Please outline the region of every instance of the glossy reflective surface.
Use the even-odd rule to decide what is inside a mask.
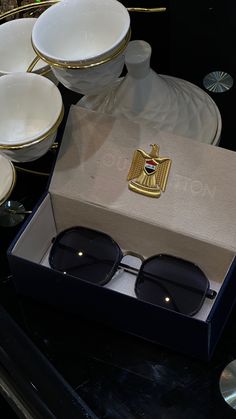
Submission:
[[[56,237],[50,252],[49,261],[52,268],[59,271],[76,277],[86,281],[102,285],[109,281],[111,279],[117,268],[122,255],[119,246],[107,235],[101,232],[81,227],[74,227],[74,228],[63,231]]]
[[[25,213],[25,208],[23,204],[17,201],[8,200],[3,204],[0,207],[0,226],[3,227],[13,227],[21,223],[24,219],[26,214]]]
[[[199,311],[203,303],[209,288],[209,281],[201,269],[191,262],[169,255],[160,255],[152,256],[143,262],[140,269],[133,273],[137,278],[135,282],[135,290],[136,296],[140,299],[158,306],[167,308],[173,311],[192,316]],[[60,232],[53,242],[49,257],[50,266],[55,270],[98,285],[103,285],[109,282],[117,272],[120,266],[129,272],[130,265],[119,264],[123,256],[119,245],[109,236],[99,231],[77,226]]]
[[[212,359],[209,363],[205,363],[135,337],[103,327],[95,322],[89,322],[83,316],[77,317],[57,311],[51,307],[41,305],[34,301],[17,296],[11,278],[7,279],[9,269],[6,257],[6,249],[19,230],[21,224],[12,228],[0,228],[0,302],[46,357],[58,370],[77,393],[95,413],[99,419],[235,419],[235,412],[222,397],[219,384],[222,372],[229,363],[236,358],[236,308],[232,311]],[[132,15],[132,39],[144,39],[152,45],[153,68],[160,73],[183,78],[203,88],[202,82],[205,75],[213,71],[220,69],[236,78],[236,34],[235,27],[236,3],[229,0],[202,0],[191,2],[186,0],[165,2],[170,11],[166,14]],[[220,146],[236,151],[235,134],[235,103],[236,97],[234,84],[231,89],[221,94],[210,92],[221,113],[223,126]],[[32,209],[41,195],[47,187],[48,177],[18,170],[17,184],[10,199],[18,200],[28,209]],[[50,152],[37,162],[21,164],[21,168],[46,174],[52,170],[55,152]],[[59,86],[66,104],[77,103],[80,97]],[[137,0],[135,5],[146,6],[147,0]],[[15,339],[11,349],[18,349]],[[5,341],[1,338],[0,343],[1,349]],[[122,2],[131,6],[131,0]],[[165,325],[153,324],[157,328]]]
[[[223,93],[227,91],[232,88],[234,81],[231,75],[227,73],[220,71],[216,71],[206,75],[203,80],[203,84],[206,89],[212,92],[217,93]]]
[[[138,276],[136,286],[136,293],[138,298],[183,314],[194,315],[201,307],[205,297],[209,284],[208,280],[202,271],[197,266],[190,262],[168,255],[158,255],[148,259],[143,263]]]
[[[234,409],[236,409],[236,360],[234,360],[227,365],[223,371],[220,378],[220,390],[223,397],[226,402]]]

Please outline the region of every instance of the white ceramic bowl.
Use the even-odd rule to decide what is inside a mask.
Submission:
[[[0,76],[7,74],[18,72],[25,72],[35,57],[36,55],[32,47],[31,38],[33,26],[37,20],[36,18],[23,18],[13,20],[0,25]],[[55,76],[53,79],[53,74],[49,65],[44,60],[39,60],[32,72],[44,75],[55,81]]]
[[[41,14],[33,28],[32,35],[32,43],[34,48],[38,55],[51,65],[54,73],[58,79],[63,84],[70,89],[87,95],[96,94],[102,91],[114,81],[120,75],[124,65],[124,51],[128,43],[130,36],[130,18],[127,10],[118,0],[64,0],[61,2],[52,6]]]
[[[57,87],[48,79],[39,75],[30,73],[14,73],[0,77],[0,153],[10,160],[17,162],[25,162],[35,160],[45,154],[55,140],[57,129],[61,122],[63,117],[63,104],[61,95]]]
[[[12,163],[7,159],[4,156],[0,155],[0,205],[1,205],[7,200],[11,193],[15,185],[16,179],[16,174],[15,169]]]

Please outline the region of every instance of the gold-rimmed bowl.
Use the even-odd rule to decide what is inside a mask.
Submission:
[[[21,18],[19,19],[15,19],[1,24],[0,27],[0,76],[13,73],[22,72],[26,72],[35,57],[35,52],[32,47],[31,38],[33,27],[37,20],[36,18]],[[55,81],[55,78],[52,73],[50,66],[42,60],[39,60],[34,67],[33,72],[47,77]]]
[[[51,66],[53,72],[59,81],[71,90],[87,95],[102,93],[121,74],[124,64],[124,53],[130,38],[130,18],[127,10],[118,0],[65,0],[52,6],[42,13],[33,27],[32,36],[32,45],[38,56]]]
[[[52,145],[56,137],[57,130],[63,118],[63,104],[61,95],[58,88],[48,79],[39,75],[30,73],[14,73],[0,77],[0,89],[1,93],[0,98],[0,153],[10,160],[17,162],[26,162],[35,160],[44,155]]]

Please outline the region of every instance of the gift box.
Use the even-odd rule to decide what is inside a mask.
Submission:
[[[236,154],[231,151],[204,144],[172,134],[155,130],[151,123],[132,122],[124,117],[116,117],[84,109],[78,106],[71,106],[61,146],[48,191],[42,198],[10,248],[8,256],[17,291],[22,294],[73,313],[77,313],[101,323],[195,357],[206,360],[210,359],[236,299],[235,273],[236,225],[235,209],[236,205]],[[210,282],[210,287],[218,294],[214,300],[205,299],[201,308],[193,317],[140,299],[135,294],[135,277],[126,272],[116,275],[105,285],[98,285],[51,268],[49,262],[49,255],[53,240],[58,233],[73,226],[83,226],[106,233],[116,241],[124,252],[133,255],[141,255],[145,259],[158,254],[166,254],[192,262],[201,268]],[[168,157],[172,162],[166,188],[159,198],[155,198],[136,193],[128,188],[127,177],[135,150],[142,149],[148,153],[152,143],[158,144],[161,157]],[[135,266],[139,266],[138,258],[127,256]]]

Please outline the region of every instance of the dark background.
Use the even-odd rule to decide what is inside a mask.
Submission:
[[[20,227],[0,228],[0,302],[9,314],[96,414],[100,419],[211,419],[234,418],[236,413],[223,401],[219,389],[219,378],[224,367],[236,357],[236,334],[235,330],[236,310],[233,310],[213,357],[209,363],[205,363],[138,339],[87,321],[86,318],[78,317],[60,312],[49,306],[43,306],[36,302],[16,295],[6,256],[6,251]],[[160,14],[131,13],[132,39],[144,39],[152,45],[152,68],[158,73],[171,75],[188,80],[203,88],[202,81],[204,76],[211,71],[218,70],[229,72],[235,80],[236,74],[236,31],[235,27],[236,13],[236,4],[229,0],[200,0],[196,1],[178,0],[161,1],[149,0],[141,1],[129,0],[122,3],[127,6],[153,7],[166,6],[168,12]],[[17,168],[17,183],[11,197],[23,203],[27,209],[32,209],[48,185],[48,176],[23,172]],[[221,113],[223,126],[220,146],[235,151],[235,84],[229,92],[219,94],[209,93],[218,106]],[[37,162],[18,165],[21,169],[32,170],[47,173],[51,172],[56,155],[56,151],[51,151]],[[80,96],[60,86],[66,109],[65,118],[58,135],[59,143],[62,136],[67,114],[70,104],[78,101]],[[2,417],[8,419],[15,416],[2,399]],[[61,413],[55,417],[67,419],[65,415]],[[55,389],[51,387],[51,394],[53,398]],[[17,351],[17,340],[14,349]]]

